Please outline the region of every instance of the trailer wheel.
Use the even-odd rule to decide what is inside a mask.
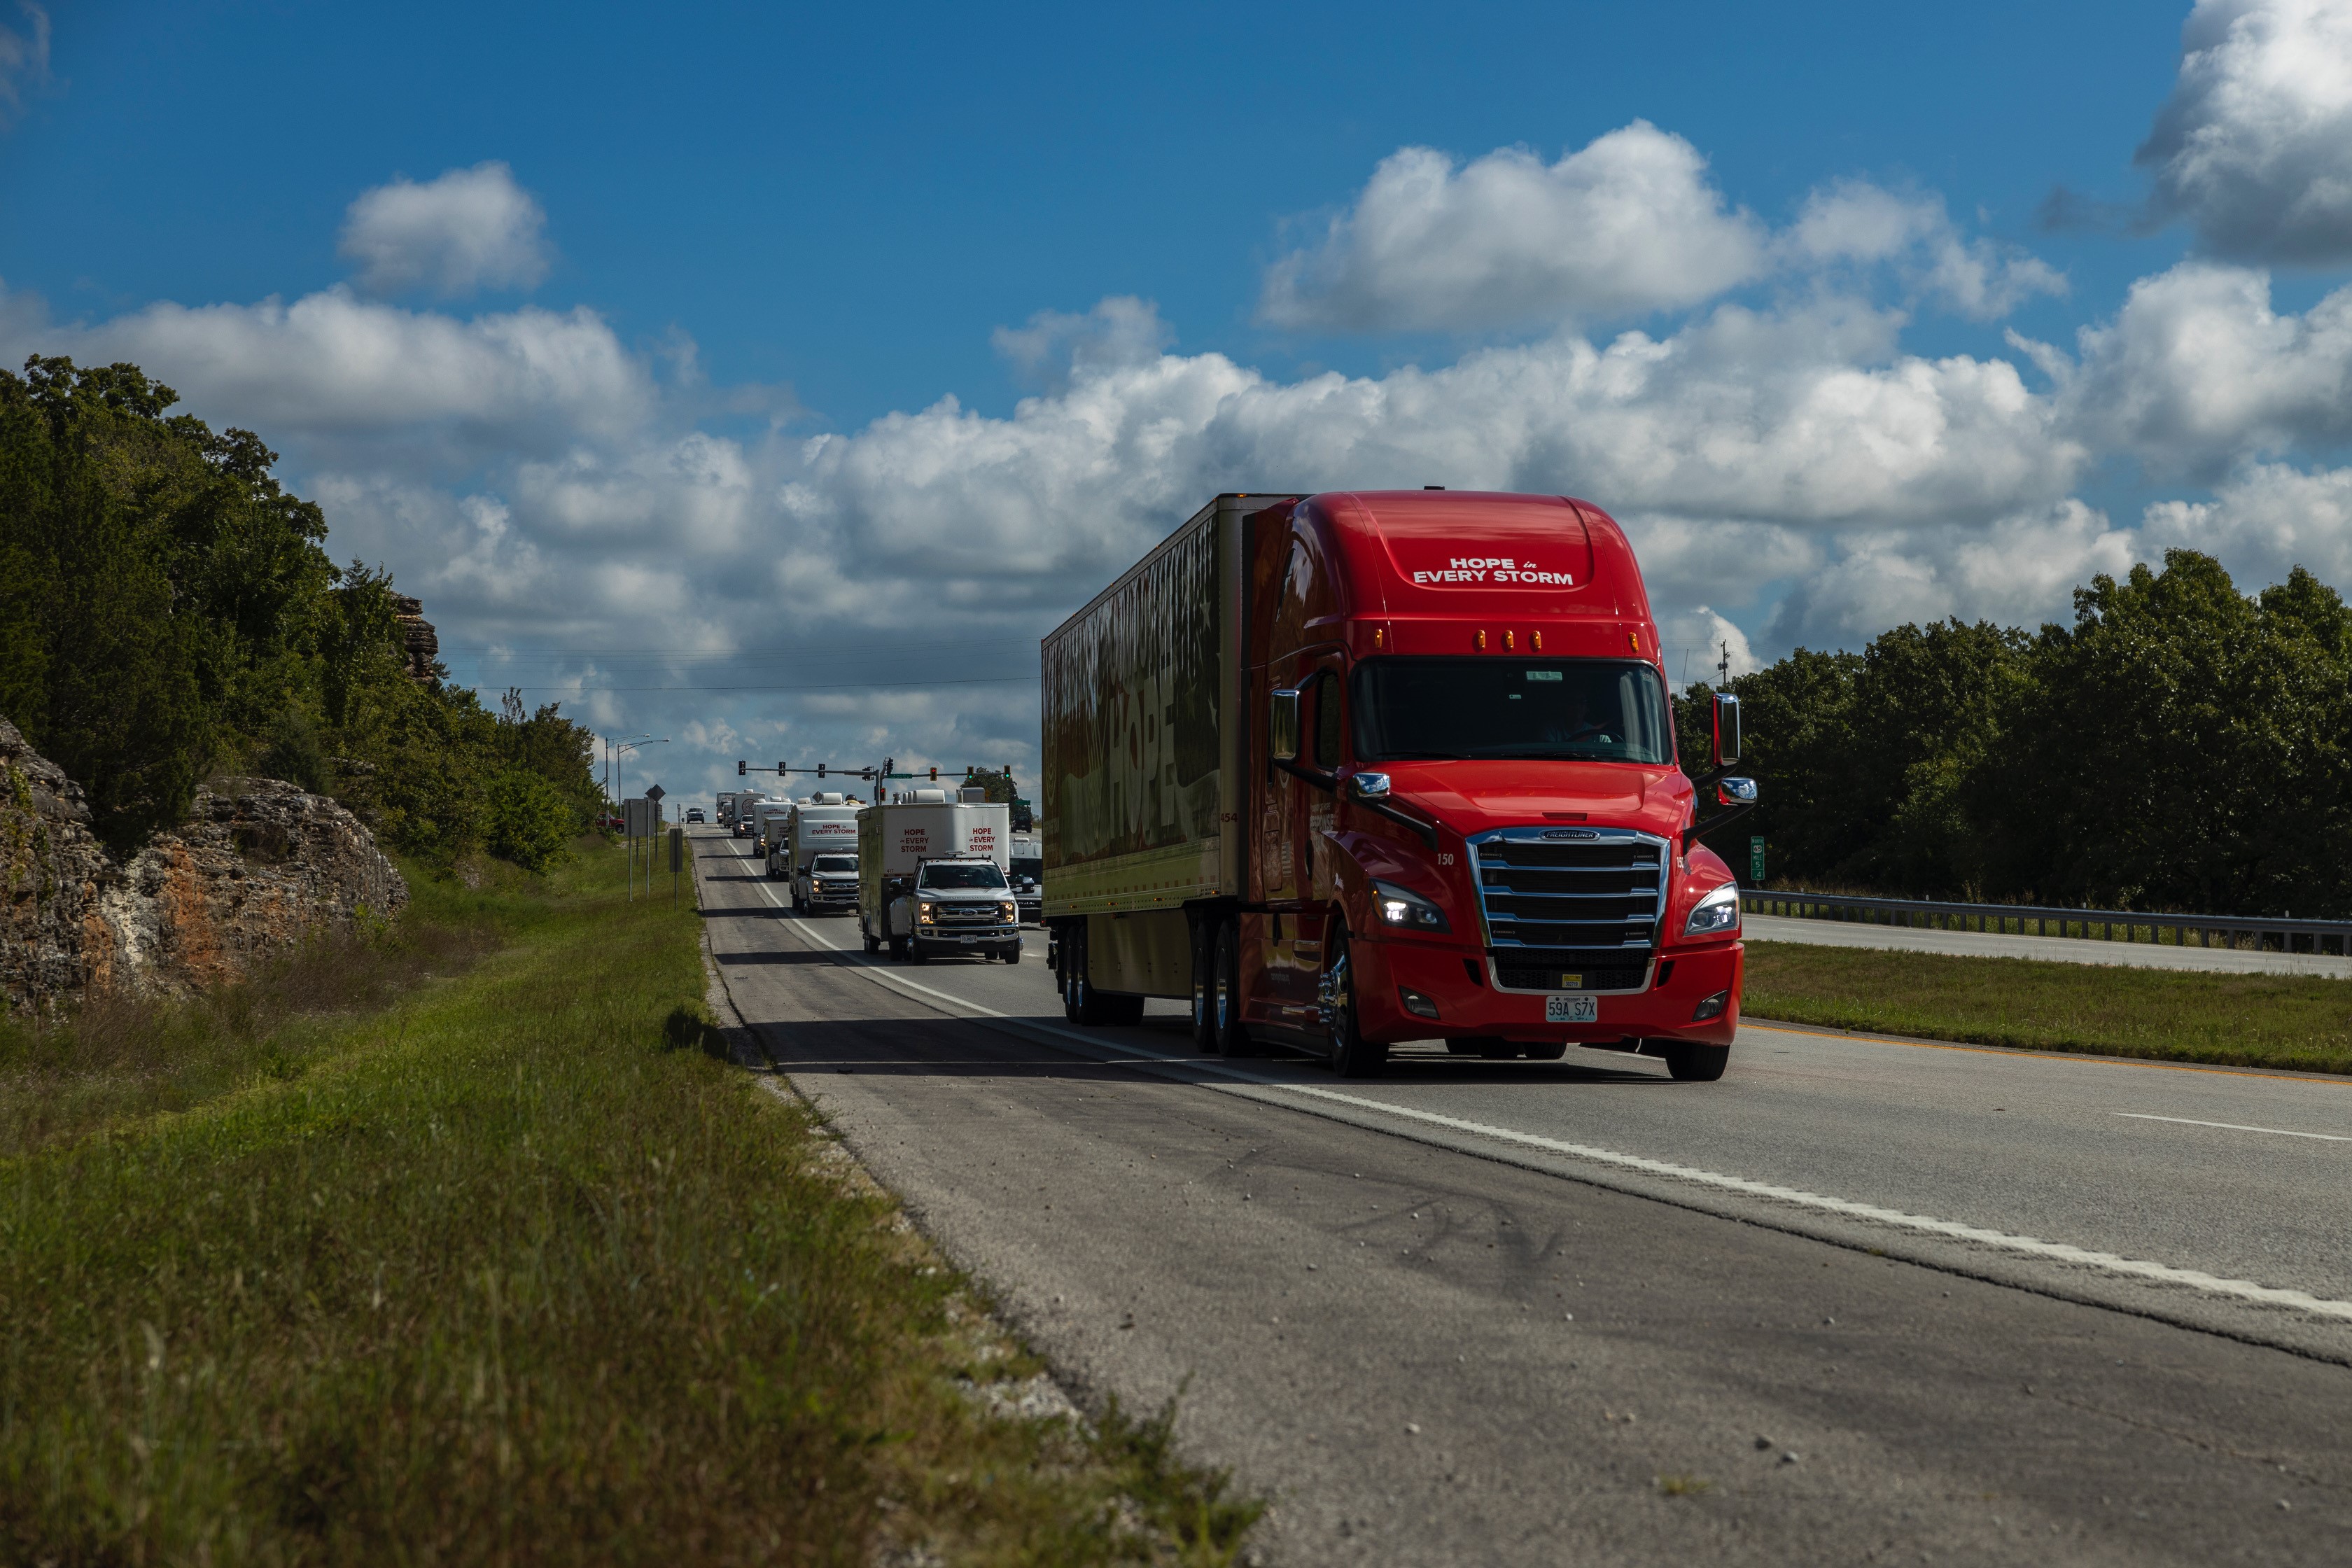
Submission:
[[[1675,1081],[1711,1082],[1721,1079],[1727,1065],[1728,1047],[1669,1041],[1663,1048],[1670,1075]]]
[[[1327,946],[1326,966],[1319,984],[1319,1001],[1328,1036],[1328,1062],[1341,1077],[1360,1078],[1378,1076],[1387,1065],[1387,1045],[1364,1041],[1360,1034],[1347,933],[1343,927],[1336,929]]]
[[[1229,1058],[1245,1058],[1256,1054],[1256,1047],[1242,1020],[1242,993],[1240,984],[1240,948],[1237,922],[1230,917],[1218,923],[1212,946],[1210,1000],[1213,1016],[1214,1050]]]

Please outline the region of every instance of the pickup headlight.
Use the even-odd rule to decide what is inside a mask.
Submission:
[[[1006,921],[1012,921],[1017,918],[1017,902],[1008,900],[1000,902],[997,906],[999,919]]]
[[[929,901],[924,901],[919,904],[919,921],[928,923],[935,921],[937,905]]]
[[[1445,915],[1434,903],[1418,894],[1387,882],[1375,880],[1373,884],[1373,906],[1376,916],[1382,924],[1414,931],[1444,932],[1451,930]]]
[[[1727,883],[1715,889],[1699,900],[1686,918],[1684,931],[1685,937],[1719,935],[1738,931],[1741,920],[1737,884]]]

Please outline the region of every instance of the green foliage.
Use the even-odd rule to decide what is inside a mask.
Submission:
[[[184,817],[197,784],[213,773],[261,773],[341,799],[395,849],[443,864],[488,843],[486,802],[494,782],[516,772],[541,782],[499,842],[522,846],[544,866],[545,823],[561,814],[572,835],[588,825],[599,798],[590,762],[593,736],[550,704],[525,717],[516,693],[498,717],[436,667],[421,680],[410,669],[390,576],[357,563],[339,572],[325,552],[326,520],[318,507],[285,491],[268,473],[277,458],[251,431],[215,432],[195,417],[166,415],[177,395],[127,363],[79,370],[67,360],[31,358],[22,377],[0,372],[0,712],[88,790],[97,831],[120,853]]]
[[[2352,914],[2352,801],[2345,771],[2352,738],[2352,618],[2338,595],[2301,568],[2257,597],[2242,595],[2211,557],[2175,550],[2158,572],[2141,565],[2121,581],[2103,575],[2075,595],[2075,624],[2028,632],[1980,623],[1895,627],[1858,655],[1803,651],[1732,683],[1745,705],[1749,749],[1740,769],[1765,781],[1765,804],[1742,829],[1767,835],[1778,873],[1793,881],[1930,897],[1972,897],[2243,913]],[[1704,686],[1684,706],[1685,755],[1704,755]]]
[[[566,857],[569,844],[580,830],[576,812],[560,791],[539,773],[512,765],[499,772],[489,782],[485,815],[487,847],[491,853],[533,872],[545,871]]]

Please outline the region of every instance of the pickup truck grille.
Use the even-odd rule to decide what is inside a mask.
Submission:
[[[1495,983],[1503,989],[1528,991],[1639,991],[1645,986],[1654,946],[1669,856],[1667,840],[1629,829],[1526,827],[1496,830],[1470,840]]]

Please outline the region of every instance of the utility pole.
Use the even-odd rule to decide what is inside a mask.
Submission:
[[[1727,640],[1723,640],[1719,642],[1721,655],[1718,664],[1719,679],[1718,689],[1727,688],[1729,679],[1729,662]]]

